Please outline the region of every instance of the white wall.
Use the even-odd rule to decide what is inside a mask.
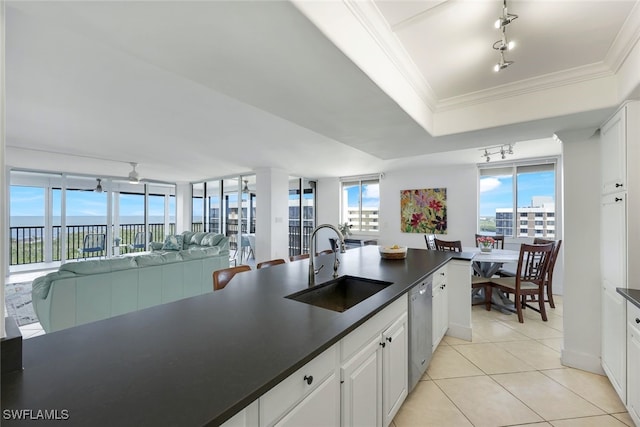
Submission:
[[[477,228],[477,169],[475,165],[436,168],[430,167],[385,173],[385,177],[380,182],[380,197],[381,201],[380,214],[380,233],[379,244],[384,245],[396,244],[416,248],[426,248],[424,234],[405,233],[401,231],[400,208],[400,194],[403,189],[447,188],[447,234],[438,236],[444,240],[461,240],[464,246],[475,246],[474,238]]]
[[[0,212],[0,243],[6,249],[8,243],[6,234],[6,218],[8,218],[7,190],[5,167],[6,162],[5,157],[5,78],[5,3],[3,0],[0,4],[0,205],[6,212]],[[0,253],[0,300],[3,304],[0,304],[0,337],[5,337],[5,322],[4,301],[5,277],[7,273],[8,259],[7,259],[9,251],[3,249]]]
[[[192,229],[191,224],[193,213],[192,186],[188,183],[178,183],[176,186],[176,233],[181,233],[184,231],[188,231]]]
[[[603,373],[600,363],[601,345],[601,314],[600,257],[597,242],[599,238],[600,220],[600,190],[599,135],[588,137],[578,134],[571,135],[559,135],[562,140],[563,160],[564,214],[564,296],[563,300],[564,320],[564,347],[562,351],[562,364],[594,372]]]
[[[289,176],[286,171],[270,168],[260,168],[255,170],[256,174],[256,191],[257,195],[256,218],[256,241],[255,256],[256,262],[279,258],[288,259],[288,222],[289,218],[288,205]]]

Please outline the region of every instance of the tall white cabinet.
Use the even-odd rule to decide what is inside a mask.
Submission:
[[[615,291],[617,287],[640,289],[640,234],[640,153],[640,102],[630,102],[623,105],[612,118],[601,127],[601,166],[602,170],[600,246],[601,254],[602,347],[601,358],[603,368],[623,402],[627,402],[628,377],[627,372],[627,325],[626,300]]]

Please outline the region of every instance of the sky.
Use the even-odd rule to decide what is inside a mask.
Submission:
[[[491,176],[483,177],[480,181],[480,217],[495,216],[495,212],[496,208],[512,208],[513,192],[513,179],[511,175],[506,176]],[[552,170],[543,172],[518,174],[518,207],[526,207],[531,206],[531,201],[533,196],[543,196],[552,197],[555,201],[555,174]]]
[[[15,186],[10,186],[10,216],[43,216],[45,211],[45,194],[43,188]],[[106,216],[107,204],[107,193],[97,193],[89,191],[67,191],[67,216]],[[120,216],[144,216],[144,195],[120,194]],[[164,196],[149,196],[149,216],[164,216]],[[60,198],[60,190],[54,190],[53,203],[53,216],[59,216],[61,207]],[[175,201],[172,197],[171,205],[175,208]]]

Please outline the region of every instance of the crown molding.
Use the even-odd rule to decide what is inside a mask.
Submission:
[[[640,25],[636,24],[640,22],[640,1],[637,1],[628,16],[608,51],[604,61],[614,73],[617,73],[624,62],[640,39]]]
[[[433,111],[437,103],[437,98],[433,90],[399,40],[392,30],[380,11],[373,1],[343,0],[344,3],[357,20],[358,20],[394,66],[405,79],[427,106]]]
[[[491,88],[441,100],[437,103],[436,112],[441,112],[508,98],[545,90],[576,84],[586,81],[598,79],[615,75],[615,73],[603,62],[596,63],[531,78]]]

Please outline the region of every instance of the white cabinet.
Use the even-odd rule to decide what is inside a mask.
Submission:
[[[383,425],[388,426],[391,422],[407,396],[408,392],[408,327],[407,320],[409,316],[405,313],[391,326],[382,334],[383,344],[382,352],[383,370]]]
[[[602,306],[602,351],[601,358],[603,368],[623,402],[627,402],[627,329],[626,304],[624,300],[616,291],[616,287],[640,289],[640,263],[628,261],[639,259],[640,253],[640,223],[634,219],[640,215],[640,172],[637,165],[640,161],[640,102],[629,102],[622,106],[618,112],[602,126],[600,134],[602,186],[600,237],[599,245],[601,262]]]
[[[404,401],[408,393],[408,354],[407,301],[405,295],[401,300],[397,301],[343,339],[342,344],[343,361],[341,369],[342,395],[342,426],[388,426]]]
[[[626,108],[621,108],[601,129],[600,135],[601,141],[602,190],[602,194],[606,194],[626,189],[626,183],[627,179],[626,172],[626,116],[627,112]]]
[[[338,361],[338,343],[312,360],[259,398],[259,417],[261,426],[324,425],[338,425],[340,418],[340,391],[337,373]],[[310,417],[302,423],[303,417]]]
[[[615,288],[604,288],[602,296],[602,366],[611,383],[623,402],[626,402],[626,306],[624,298],[616,292]]]
[[[640,331],[640,309],[627,301],[628,308],[627,325],[627,392],[627,406],[628,412],[636,425],[640,426]]]
[[[224,423],[223,422],[222,427],[257,427],[259,424],[259,414],[258,409],[259,401],[257,400],[246,407]]]
[[[447,331],[449,318],[448,308],[449,304],[448,300],[447,277],[446,265],[433,274],[432,299],[432,313],[433,317],[432,330],[433,347],[432,349],[434,352]]]
[[[321,427],[338,425],[340,417],[339,380],[337,374],[333,373],[326,379],[301,402],[282,419],[275,425],[283,427],[287,426],[292,427],[306,426],[309,427]]]

